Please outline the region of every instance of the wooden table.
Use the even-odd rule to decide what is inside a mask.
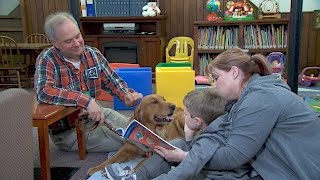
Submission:
[[[16,42],[17,46],[12,48],[16,50],[19,49],[20,54],[29,55],[30,55],[30,59],[27,63],[27,61],[25,58],[26,62],[25,63],[30,66],[30,65],[34,66],[36,57],[37,57],[37,53],[38,55],[42,50],[52,46],[52,44],[50,43],[32,43],[20,42],[22,43],[17,43]],[[0,43],[0,48],[4,46],[4,44],[2,43]],[[5,45],[8,46],[8,44]]]
[[[20,50],[41,50],[52,46],[52,44],[50,43],[17,43],[17,48]],[[0,43],[0,47],[4,45]],[[15,46],[14,48],[16,49]]]
[[[41,50],[52,46],[52,44],[50,43],[17,43],[18,48],[22,50]]]
[[[32,114],[33,122],[33,127],[38,127],[39,145],[40,160],[41,168],[41,180],[51,180],[50,167],[50,156],[48,127],[51,124],[63,118],[73,114],[77,114],[80,112],[80,108],[72,107],[59,106],[46,104],[38,104],[35,100],[33,103],[33,116]],[[76,124],[76,129],[78,142],[79,156],[82,161],[86,158],[86,151],[85,140],[83,130],[84,125],[82,121]]]

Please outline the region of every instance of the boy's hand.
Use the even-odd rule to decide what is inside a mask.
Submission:
[[[168,161],[173,162],[181,162],[187,155],[189,153],[182,150],[179,148],[177,148],[173,150],[169,150],[159,146],[156,146],[154,149],[154,151],[164,158]]]

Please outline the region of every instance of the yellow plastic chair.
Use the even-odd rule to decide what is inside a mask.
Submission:
[[[166,62],[174,62],[178,63],[183,62],[189,62],[191,63],[191,67],[193,68],[193,64],[194,48],[194,41],[192,38],[183,36],[178,36],[180,37],[175,37],[170,40],[166,48]],[[175,47],[175,51],[173,56],[171,56],[169,52],[173,47],[174,45]]]

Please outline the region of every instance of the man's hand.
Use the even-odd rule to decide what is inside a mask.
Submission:
[[[130,92],[126,94],[125,97],[125,104],[128,106],[133,106],[137,104],[138,102],[143,96],[141,93],[134,92]]]
[[[104,122],[105,121],[105,117],[101,107],[96,103],[95,99],[91,99],[86,109],[88,113],[88,118],[95,121],[99,122],[100,124]]]
[[[169,150],[159,146],[156,146],[154,149],[154,151],[164,158],[168,161],[173,162],[181,162],[187,155],[189,153],[182,150],[179,148],[177,148],[173,150]]]

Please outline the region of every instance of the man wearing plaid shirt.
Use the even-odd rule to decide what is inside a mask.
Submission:
[[[87,121],[85,126],[89,127],[94,123],[107,121],[115,127],[126,127],[129,118],[109,108],[101,108],[94,99],[103,89],[118,97],[127,105],[132,106],[137,104],[138,100],[142,98],[142,94],[128,88],[126,83],[111,69],[108,62],[98,49],[84,45],[84,41],[79,29],[76,21],[69,13],[63,12],[48,15],[44,28],[47,36],[54,46],[43,51],[38,57],[36,61],[35,83],[34,87],[36,91],[38,101],[44,103],[67,106],[75,106],[83,108],[88,114],[88,118],[92,121]],[[105,126],[100,125],[94,130],[86,133],[87,150],[90,152],[108,152],[117,150],[122,144],[122,140]],[[67,119],[63,119],[49,127],[52,140],[60,149],[69,151],[78,150],[76,134],[74,126],[74,122],[72,122]]]

